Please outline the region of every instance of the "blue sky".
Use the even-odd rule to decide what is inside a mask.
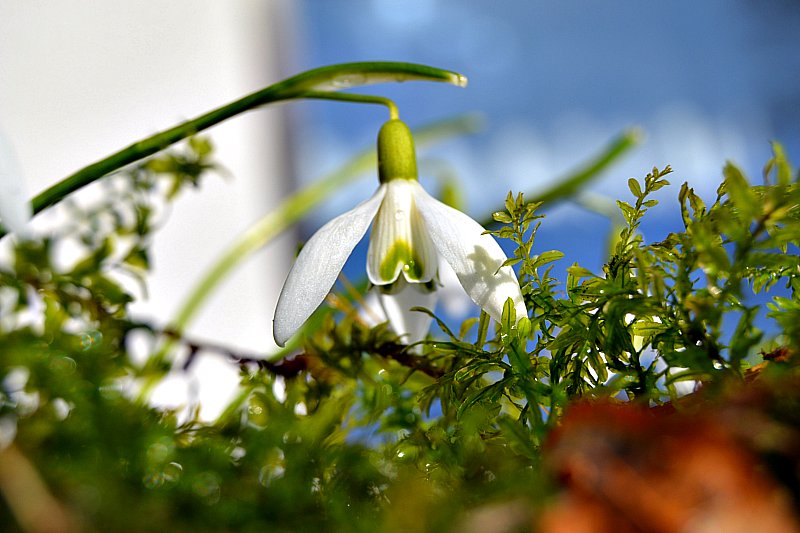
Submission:
[[[677,195],[680,184],[687,180],[703,197],[712,200],[726,159],[739,164],[755,182],[770,154],[770,140],[781,140],[794,162],[800,160],[800,81],[800,4],[786,0],[766,3],[747,0],[608,1],[597,3],[573,0],[558,2],[498,0],[492,2],[461,0],[307,0],[299,5],[305,43],[300,68],[360,60],[394,60],[424,63],[461,72],[471,79],[467,89],[420,83],[380,86],[369,91],[394,98],[410,126],[477,110],[486,118],[481,133],[453,140],[419,156],[445,163],[463,183],[468,212],[477,218],[484,216],[510,191],[542,189],[592,155],[623,129],[636,126],[646,134],[644,143],[591,187],[592,192],[614,198],[627,198],[627,178],[641,178],[654,166],[673,165],[672,186],[659,192],[660,205],[642,227],[647,240],[656,241],[679,227]],[[308,104],[295,114],[304,135],[296,139],[299,182],[314,180],[372,142],[385,116],[380,110],[326,102]],[[604,244],[610,225],[604,218],[572,204],[551,208],[540,232],[539,249],[559,248],[567,253],[563,265],[577,261],[597,272],[604,261]],[[306,224],[306,236],[325,220],[352,207],[372,191],[363,182],[343,192]],[[356,253],[354,271],[363,261]]]

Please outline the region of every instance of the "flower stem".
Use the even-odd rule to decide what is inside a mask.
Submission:
[[[391,99],[377,96],[348,93],[339,93],[323,91],[309,91],[298,96],[298,98],[312,99],[331,100],[358,103],[375,104],[387,106],[390,115],[390,119],[399,119],[399,112],[397,106]]]
[[[342,89],[385,82],[399,82],[413,80],[445,82],[462,87],[467,83],[466,78],[458,73],[418,64],[394,62],[359,62],[326,66],[304,72],[245,96],[235,101],[139,141],[81,169],[37,195],[31,202],[34,215],[62,200],[66,196],[106,175],[132,163],[154,154],[181,140],[191,136],[242,113],[268,104],[291,99],[305,98],[304,93],[318,94],[322,92],[333,92]],[[390,113],[396,113],[396,106],[383,103],[389,107]],[[5,228],[0,227],[0,239],[7,234]]]

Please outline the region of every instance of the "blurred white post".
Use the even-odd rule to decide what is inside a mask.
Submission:
[[[13,143],[30,191],[34,194],[81,167],[135,141],[291,75],[281,68],[289,58],[279,55],[293,49],[292,17],[290,0],[139,0],[135,2],[100,0],[4,0],[0,5],[0,122]],[[202,273],[235,237],[279,202],[288,187],[285,126],[281,110],[270,108],[253,112],[213,128],[209,133],[216,148],[216,158],[233,177],[208,176],[198,191],[188,191],[178,199],[165,227],[156,234],[153,257],[156,267],[149,284],[149,299],[135,306],[136,313],[164,325]],[[285,241],[275,243],[235,274],[210,301],[188,333],[194,337],[260,353],[273,349],[271,316],[282,281],[274,272],[285,272],[292,245]],[[205,419],[216,415],[234,390],[238,368],[217,356],[203,356],[194,364],[191,388],[198,388]],[[161,391],[161,402],[186,403],[185,382],[174,389]]]

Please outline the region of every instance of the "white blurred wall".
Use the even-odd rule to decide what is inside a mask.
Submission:
[[[283,69],[292,46],[291,0],[48,0],[1,0],[0,5],[0,123],[13,144],[33,195],[75,170],[133,142],[290,75]],[[216,157],[234,178],[210,176],[199,190],[180,196],[167,224],[157,235],[153,256],[155,263],[148,300],[136,306],[136,313],[163,324],[173,316],[184,296],[217,255],[244,229],[275,205],[286,191],[287,162],[283,118],[280,109],[272,108],[240,116],[208,131],[217,149]],[[194,337],[262,353],[274,348],[271,332],[272,314],[293,245],[286,241],[276,242],[241,269],[214,296],[189,331]],[[206,355],[194,366],[190,389],[199,388],[207,418],[217,412],[235,385],[237,368],[224,361]],[[186,382],[158,392],[166,403],[185,403]]]

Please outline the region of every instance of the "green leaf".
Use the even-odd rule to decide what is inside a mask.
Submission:
[[[706,206],[702,199],[698,195],[694,194],[693,189],[690,189],[689,199],[690,205],[693,211],[695,217],[702,216],[706,211]]]
[[[597,276],[586,268],[576,263],[571,266],[567,268],[567,272],[572,276],[579,278],[592,278]]]
[[[786,156],[783,146],[777,142],[772,142],[773,156],[766,164],[763,171],[765,178],[774,170],[775,174],[775,178],[774,182],[778,185],[789,185],[792,181],[792,171],[791,166]]]
[[[504,379],[480,389],[469,395],[458,408],[456,418],[461,420],[467,411],[473,408],[476,404],[485,402],[490,404],[497,403],[502,394],[506,384],[506,380]]]
[[[535,267],[539,267],[546,264],[559,260],[564,257],[565,254],[563,252],[556,250],[552,250],[544,252],[534,257],[533,263]]]
[[[738,210],[745,221],[749,221],[757,217],[762,208],[761,203],[755,196],[746,178],[738,167],[729,162],[723,168],[723,173],[725,177],[725,191],[729,195],[732,205]]]
[[[647,319],[640,319],[630,324],[630,330],[633,335],[644,338],[646,341],[657,335],[668,330],[670,328],[665,324]]]
[[[129,253],[124,260],[125,263],[135,268],[146,270],[148,269],[150,264],[148,251],[146,248],[134,247]]]
[[[530,338],[532,331],[532,327],[530,319],[527,316],[520,319],[517,326],[518,330],[518,334],[519,338],[524,339]]]
[[[469,331],[474,325],[478,323],[478,317],[472,317],[463,321],[459,329],[459,338],[465,338]]]
[[[617,199],[617,205],[622,212],[623,216],[628,224],[632,224],[635,220],[637,215],[636,209],[632,206],[626,202]]]
[[[506,334],[512,334],[516,329],[516,325],[517,319],[515,306],[513,300],[509,297],[504,304],[501,319],[501,326]]]
[[[275,92],[293,95],[287,98],[295,97],[307,91],[336,91],[344,89],[381,83],[413,81],[423,81],[442,82],[465,88],[467,84],[467,78],[459,73],[419,64],[396,62],[355,62],[332,65],[318,68],[297,75],[275,85]]]
[[[508,224],[512,222],[512,217],[507,213],[502,211],[498,211],[493,213],[492,217],[494,221],[499,223]]]
[[[670,182],[665,179],[661,179],[663,180],[658,180],[657,182],[653,183],[651,187],[649,187],[649,192],[652,193],[657,191],[664,187],[669,186]]]
[[[506,197],[504,205],[507,212],[513,216],[514,213],[516,213],[516,203],[513,195],[510,191]],[[502,211],[497,211],[500,212]]]
[[[629,178],[628,182],[628,186],[630,190],[634,197],[638,199],[643,196],[641,188],[639,182],[634,178]]]

